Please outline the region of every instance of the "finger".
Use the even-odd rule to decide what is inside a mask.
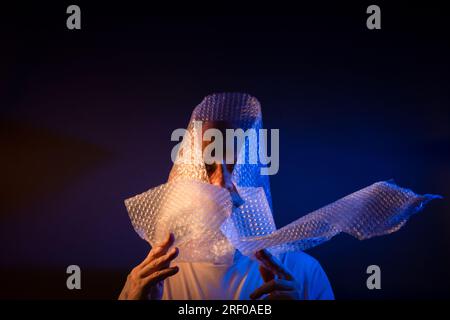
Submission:
[[[284,278],[288,280],[292,280],[293,278],[289,271],[285,269],[285,267],[268,251],[264,249],[265,250],[260,250],[255,253],[256,258],[263,263],[263,266],[268,269],[273,273],[282,278]]]
[[[169,233],[164,241],[160,244],[158,246],[162,247],[166,247],[166,248],[170,247],[173,243],[175,239],[174,235],[173,233]]]
[[[294,289],[290,281],[279,279],[273,279],[272,281],[266,282],[260,287],[255,290],[250,296],[251,299],[257,299],[264,295],[264,294],[268,294],[272,292],[277,290],[284,291],[290,291]]]
[[[262,278],[264,282],[268,282],[274,279],[275,275],[268,269],[266,268],[262,265],[260,265],[259,268],[260,273]]]
[[[291,280],[294,278],[293,277],[289,271],[285,269],[285,267],[273,256],[266,250],[260,250],[255,253],[256,258],[263,263],[264,267],[265,267],[278,276],[287,280]]]
[[[178,255],[179,251],[177,247],[173,247],[164,255],[158,258],[157,258],[150,263],[143,267],[140,273],[140,277],[145,277],[154,272],[168,267],[169,266],[171,261],[175,259]]]
[[[161,269],[169,266],[170,262],[175,259],[178,255],[179,254],[179,250],[177,247],[173,247],[164,255],[154,260],[151,264],[157,269]]]
[[[174,266],[176,267],[172,267],[161,270],[153,273],[149,276],[144,279],[143,281],[144,286],[152,286],[162,281],[171,276],[175,275],[179,270],[178,266]]]
[[[161,243],[157,245],[154,247],[152,257],[155,258],[161,256],[166,253],[169,248],[174,244],[175,238],[173,233],[169,233],[165,240]]]
[[[141,267],[143,267],[154,259],[159,257],[167,253],[168,249],[172,246],[175,240],[173,233],[169,233],[166,239],[160,244],[152,248],[147,256],[141,264]]]

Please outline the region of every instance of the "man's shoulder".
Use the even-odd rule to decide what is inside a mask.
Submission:
[[[281,259],[286,266],[295,269],[299,268],[306,271],[306,270],[311,271],[317,269],[321,269],[320,263],[313,257],[306,253],[299,251],[297,252],[287,252],[282,255]]]
[[[332,300],[334,299],[334,295],[328,279],[320,263],[313,257],[303,252],[289,252],[283,255],[284,264],[292,273],[297,280],[301,282],[308,293],[307,299],[321,299]]]

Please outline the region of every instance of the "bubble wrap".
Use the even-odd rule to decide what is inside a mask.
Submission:
[[[176,181],[161,185],[124,201],[136,232],[153,246],[162,242],[170,232],[174,233],[176,246],[180,248],[179,261],[213,261],[217,263],[225,263],[231,259],[234,253],[234,248],[220,230],[220,226],[230,215],[232,204],[230,194],[227,190],[213,185],[196,181]]]
[[[256,98],[246,94],[230,93],[209,95],[195,108],[188,126],[188,133],[192,139],[183,140],[167,183],[125,200],[126,206],[133,226],[138,234],[152,245],[158,244],[172,231],[175,236],[175,244],[180,250],[179,261],[230,263],[236,248],[244,255],[252,256],[255,251],[266,248],[276,255],[287,251],[304,250],[324,242],[341,232],[349,234],[361,240],[394,232],[403,226],[411,215],[422,209],[427,202],[440,196],[432,195],[418,195],[408,189],[400,188],[392,182],[378,182],[304,216],[280,229],[276,229],[272,214],[271,194],[268,176],[260,174],[261,164],[236,164],[232,173],[232,181],[244,203],[238,207],[234,207],[230,194],[226,189],[209,184],[209,180],[201,155],[201,147],[194,143],[195,139],[201,139],[202,130],[194,126],[194,121],[227,121],[237,128],[247,129],[252,128],[257,130],[262,128],[262,119],[260,105]],[[240,156],[249,157],[250,147],[259,148],[265,147],[259,144],[251,146],[247,140],[245,147],[240,150]],[[190,157],[188,162],[177,161],[186,151]]]
[[[328,240],[339,233],[344,232],[358,239],[362,240],[395,232],[403,226],[411,215],[421,210],[427,202],[440,196],[432,195],[418,195],[408,189],[400,188],[392,182],[378,182],[306,215],[280,229],[261,236],[256,232],[249,232],[249,227],[233,222],[233,216],[242,214],[238,211],[234,211],[229,219],[222,224],[221,229],[231,243],[245,255],[252,255],[255,251],[266,248],[276,255],[288,251],[305,250],[320,244]],[[265,221],[270,216],[270,212],[259,212],[257,216],[252,216],[253,225],[250,227],[254,230],[260,230],[268,225]],[[245,235],[240,229],[247,230]]]
[[[213,121],[227,121],[236,128],[258,130],[263,128],[261,108],[258,99],[247,94],[235,93],[223,93],[208,95],[194,110],[187,128],[189,134],[192,138],[188,140],[183,139],[179,153],[188,152],[191,156],[189,163],[177,163],[177,159],[169,175],[169,181],[182,180],[195,180],[209,183],[209,181],[201,154],[202,152],[201,148],[196,147],[194,141],[202,139],[202,131],[197,129],[194,125],[194,121],[210,122]],[[236,164],[232,173],[232,181],[236,186],[249,187],[263,187],[269,204],[271,207],[271,197],[269,179],[268,175],[260,175],[260,169],[265,165],[255,164]],[[258,140],[256,145],[251,145],[246,138],[245,145],[239,152],[238,156],[248,160],[251,153],[265,147]]]

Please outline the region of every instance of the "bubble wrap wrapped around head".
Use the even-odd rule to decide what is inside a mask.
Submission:
[[[202,141],[205,126],[211,125],[213,127],[218,123],[224,123],[226,127],[231,129],[254,130],[257,132],[263,127],[261,109],[259,101],[254,97],[247,94],[235,93],[223,93],[209,95],[194,109],[187,129],[191,139],[184,139],[180,147],[179,153],[187,152],[190,156],[189,161],[186,163],[176,161],[170,173],[169,181],[184,180],[198,180],[209,184],[209,180],[202,155],[201,142],[196,145],[195,141]],[[245,163],[236,163],[232,173],[232,181],[236,186],[247,187],[263,187],[267,200],[271,207],[271,198],[269,180],[268,175],[261,175],[260,172],[262,165],[260,163],[252,164],[247,162]],[[245,144],[238,152],[238,156],[235,158],[249,159],[251,154],[255,154],[265,146],[258,140],[252,145],[247,138]],[[204,123],[202,127],[195,127],[195,121]]]
[[[205,126],[198,127],[194,124],[199,121],[210,126],[223,122],[233,129],[262,129],[262,120],[260,104],[257,99],[247,94],[231,93],[209,95],[194,109],[186,133],[191,139],[183,139],[178,152],[178,156],[170,173],[168,182],[125,201],[133,226],[140,236],[154,245],[162,241],[170,231],[175,234],[175,244],[180,250],[179,261],[201,261],[219,263],[231,262],[235,248],[247,256],[252,256],[255,251],[266,248],[276,254],[288,251],[305,250],[326,241],[341,232],[347,233],[361,240],[394,232],[404,225],[410,216],[420,210],[430,200],[439,197],[432,195],[418,195],[410,190],[401,188],[390,182],[379,182],[360,190],[302,217],[277,231],[273,218],[269,180],[268,176],[261,174],[261,163],[236,163],[232,169],[231,180],[243,203],[236,205],[227,189],[211,184],[202,155],[202,139]],[[266,147],[258,141],[254,145],[246,139],[244,145],[238,152],[238,156],[248,160],[250,153]]]

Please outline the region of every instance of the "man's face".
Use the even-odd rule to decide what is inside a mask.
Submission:
[[[205,164],[206,170],[209,178],[209,182],[214,185],[227,189],[230,193],[233,200],[233,204],[236,206],[242,205],[244,201],[239,195],[235,186],[232,180],[232,174],[237,157],[237,152],[234,152],[235,161],[231,164],[226,164],[225,160],[227,156],[227,151],[224,145],[223,158],[221,162],[217,162],[212,164]],[[235,129],[230,123],[223,121],[211,121],[209,122],[203,122],[203,133],[207,130],[212,128],[220,130],[225,137],[226,129]],[[202,152],[209,144],[213,141],[202,141]]]

